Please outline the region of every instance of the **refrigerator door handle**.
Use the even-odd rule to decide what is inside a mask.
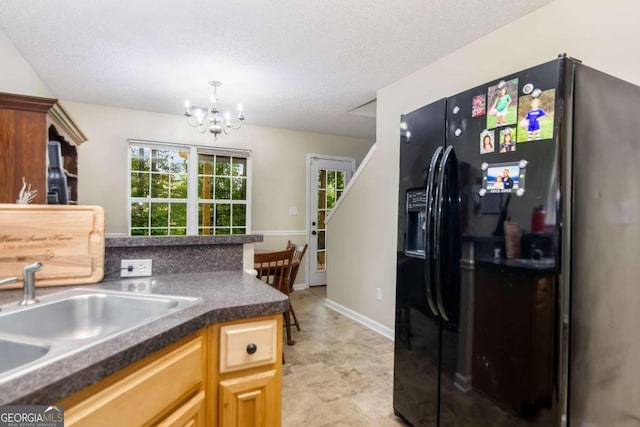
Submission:
[[[449,317],[446,312],[442,295],[442,285],[443,277],[441,269],[443,261],[449,261],[441,259],[447,255],[441,251],[441,238],[443,231],[443,217],[445,213],[445,198],[444,194],[449,163],[452,161],[458,163],[452,146],[448,146],[443,155],[439,167],[437,180],[436,197],[435,203],[436,207],[435,218],[435,233],[434,251],[436,260],[435,265],[436,298],[439,311],[442,317],[445,321],[449,321]]]
[[[436,201],[433,195],[436,186],[435,181],[437,174],[437,168],[442,156],[443,149],[440,145],[436,149],[433,155],[429,166],[426,183],[425,197],[426,197],[425,215],[427,223],[427,229],[425,235],[425,288],[428,305],[435,316],[439,316],[433,295],[432,289],[435,279],[435,274],[434,267],[436,258],[434,253],[435,229],[434,204]]]

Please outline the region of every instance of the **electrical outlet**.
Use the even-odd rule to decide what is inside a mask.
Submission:
[[[131,259],[129,260],[125,259],[121,261],[121,272],[120,277],[131,277],[152,276],[152,259]]]
[[[376,296],[377,300],[382,300],[382,289],[380,288],[376,288]]]

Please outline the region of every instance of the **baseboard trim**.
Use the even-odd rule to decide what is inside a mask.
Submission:
[[[385,337],[393,341],[394,339],[394,330],[387,327],[373,320],[335,302],[329,299],[325,299],[325,306],[357,322],[363,325]]]
[[[309,285],[305,283],[299,283],[293,285],[293,290],[295,291],[299,291],[304,290],[309,288]]]

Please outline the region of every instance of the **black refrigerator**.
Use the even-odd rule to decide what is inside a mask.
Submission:
[[[640,192],[635,184],[640,181],[640,122],[634,112],[640,110],[640,89],[561,55],[556,60],[500,78],[401,116],[393,412],[414,426],[501,426],[634,425],[640,421],[640,410],[635,399],[640,397],[640,382],[632,380],[640,370],[640,335],[633,331],[640,325],[640,291],[633,266],[640,251]]]

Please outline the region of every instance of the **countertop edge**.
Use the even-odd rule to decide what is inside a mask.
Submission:
[[[207,276],[237,278],[238,293],[233,295],[233,300],[257,299],[253,301],[232,302],[226,305],[211,306],[216,300],[215,294],[209,302],[206,297],[201,302],[171,315],[140,326],[134,329],[68,355],[61,359],[27,372],[23,375],[0,383],[0,405],[52,405],[62,400],[203,328],[221,322],[272,315],[286,311],[288,307],[288,297],[251,276],[238,271],[232,272],[194,273],[156,277],[158,287],[157,294],[197,296],[196,290],[185,288],[182,293],[171,287],[181,280],[197,282]],[[125,288],[127,280],[120,280],[82,287],[112,290]],[[226,287],[218,292],[229,292],[229,282],[219,286]]]
[[[208,236],[157,236],[117,237],[105,237],[105,248],[130,247],[178,246],[216,245],[230,245],[263,242],[263,235],[252,234],[250,235],[230,235]]]

